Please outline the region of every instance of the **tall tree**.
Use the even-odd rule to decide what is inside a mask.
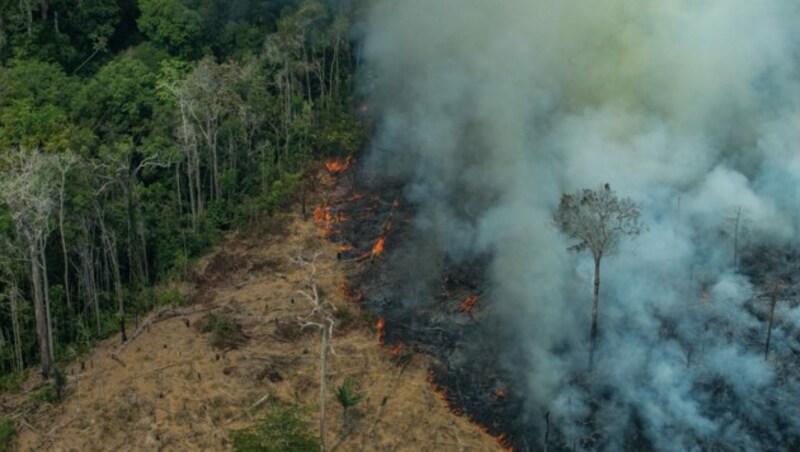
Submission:
[[[7,207],[13,220],[16,232],[24,242],[27,250],[30,268],[36,321],[36,331],[39,343],[43,378],[48,379],[54,358],[51,327],[50,310],[47,294],[49,290],[45,273],[45,243],[50,231],[50,219],[55,208],[57,192],[53,168],[52,158],[37,151],[22,150],[5,155],[2,163],[5,168],[4,178],[0,179],[0,198]]]
[[[643,229],[638,206],[628,198],[619,198],[608,183],[597,189],[584,189],[572,194],[562,194],[559,206],[552,218],[557,227],[566,234],[569,240],[576,242],[567,249],[572,252],[590,251],[594,261],[594,280],[590,344],[589,371],[593,370],[598,327],[597,326],[600,280],[600,264],[604,255],[615,252],[622,237],[638,235]]]

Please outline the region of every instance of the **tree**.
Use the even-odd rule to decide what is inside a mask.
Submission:
[[[24,243],[31,271],[31,283],[35,309],[36,331],[39,342],[43,378],[48,379],[54,358],[53,344],[45,258],[46,239],[50,232],[50,219],[55,209],[57,191],[53,169],[52,157],[47,156],[38,151],[22,151],[9,153],[2,162],[6,172],[0,182],[0,199],[7,207],[14,224],[15,231]]]
[[[195,11],[187,7],[182,0],[139,0],[139,7],[141,14],[137,22],[140,29],[151,41],[164,48],[174,55],[182,57],[187,57],[191,56],[202,33],[202,24],[200,15]]]
[[[747,216],[747,210],[741,206],[737,206],[730,209],[725,220],[729,228],[729,233],[732,237],[733,255],[733,263],[732,263],[734,271],[738,271],[739,259],[741,244],[749,231],[747,225],[748,221]]]
[[[562,194],[559,206],[553,217],[554,224],[572,241],[577,242],[567,248],[570,252],[590,251],[594,261],[594,282],[590,344],[589,370],[593,370],[597,330],[600,278],[600,266],[603,256],[615,252],[622,237],[639,235],[643,229],[638,206],[628,198],[619,198],[607,183],[597,189],[583,189],[573,194]]]
[[[335,307],[331,301],[321,299],[316,280],[317,274],[316,261],[321,253],[316,253],[310,261],[304,259],[299,251],[298,256],[291,260],[299,266],[308,266],[311,270],[306,286],[310,291],[299,290],[296,292],[307,299],[311,305],[311,311],[305,316],[297,318],[302,330],[309,327],[318,329],[320,333],[320,426],[321,452],[327,451],[326,430],[326,419],[325,400],[327,377],[327,361],[328,351],[333,352],[331,341],[332,334],[335,323],[333,315]]]
[[[768,359],[772,332],[774,321],[774,315],[777,304],[782,293],[786,287],[786,283],[780,279],[776,279],[771,282],[769,286],[769,317],[766,341],[764,354],[765,360]]]

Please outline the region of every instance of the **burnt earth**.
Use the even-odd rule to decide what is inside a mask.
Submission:
[[[435,270],[423,281],[411,269],[419,258],[410,245],[420,240],[411,222],[416,208],[403,197],[403,183],[382,178],[380,182],[371,179],[356,165],[347,172],[339,175],[334,193],[317,215],[326,219],[320,226],[328,230],[328,238],[341,246],[338,257],[348,268],[350,290],[363,294],[362,302],[383,321],[381,335],[384,344],[390,349],[399,345],[425,353],[436,359],[430,370],[430,381],[455,413],[466,416],[497,438],[501,445],[513,450],[530,450],[537,442],[535,433],[541,420],[528,419],[523,401],[524,388],[515,388],[512,378],[498,360],[509,353],[501,337],[487,343],[485,329],[492,325],[491,300],[484,296],[489,256],[480,256],[465,262],[455,262],[447,256],[438,257],[431,265]],[[381,240],[384,247],[380,254],[375,253],[376,244]]]

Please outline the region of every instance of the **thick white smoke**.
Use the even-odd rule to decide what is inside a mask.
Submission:
[[[800,5],[794,0],[376,0],[366,23],[365,57],[371,74],[370,93],[381,118],[371,162],[408,182],[407,195],[421,207],[416,223],[427,243],[456,260],[488,252],[492,255],[490,295],[500,315],[517,331],[531,367],[519,370],[528,380],[530,410],[549,410],[563,441],[570,443],[601,429],[605,448],[618,450],[636,431],[659,450],[687,450],[705,446],[751,449],[799,439],[797,375],[778,379],[777,358],[765,362],[761,343],[766,325],[744,306],[757,288],[734,270],[731,239],[722,233],[732,209],[743,208],[748,242],[793,243],[800,225],[800,177],[799,50]],[[586,370],[592,267],[586,256],[568,256],[564,240],[549,222],[561,194],[585,187],[594,188],[605,182],[640,204],[649,230],[603,262],[598,371],[590,380],[575,381]],[[798,309],[780,308],[778,314],[800,328]],[[797,340],[779,326],[774,342]],[[591,412],[596,426],[584,425]]]

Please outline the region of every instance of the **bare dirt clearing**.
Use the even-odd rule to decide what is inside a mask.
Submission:
[[[427,381],[428,357],[407,352],[400,360],[379,345],[373,319],[339,292],[345,282],[335,246],[322,238],[311,221],[290,213],[273,217],[271,230],[258,239],[230,239],[201,261],[190,277],[189,304],[162,308],[140,321],[129,342],[123,345],[117,335],[96,346],[91,355],[66,366],[68,398],[61,404],[31,403],[29,393],[2,396],[2,402],[18,425],[20,450],[230,450],[228,432],[249,425],[270,409],[270,401],[298,403],[307,407],[312,431],[318,434],[319,331],[299,329],[297,318],[310,310],[307,300],[297,294],[308,278],[308,270],[291,262],[300,251],[308,258],[319,252],[317,281],[323,297],[332,300],[340,311],[332,342],[335,353],[328,358],[328,443],[335,450],[454,450],[500,450],[494,439],[466,420],[452,413]],[[333,392],[347,377],[354,378],[365,398],[349,412],[347,422]],[[28,390],[39,380],[31,375]]]

